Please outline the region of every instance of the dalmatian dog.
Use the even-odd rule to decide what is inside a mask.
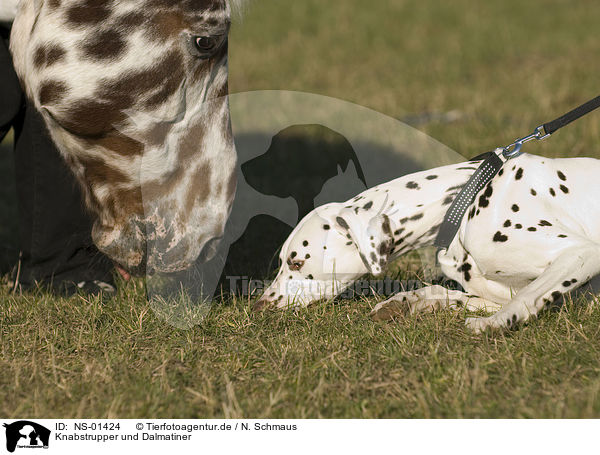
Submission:
[[[477,196],[463,218],[457,234],[448,248],[437,251],[437,259],[445,276],[460,283],[465,291],[449,290],[437,285],[397,294],[377,304],[370,315],[376,320],[386,320],[402,312],[430,311],[441,308],[483,310],[492,315],[466,319],[466,326],[476,332],[492,328],[511,328],[537,315],[539,311],[559,300],[563,294],[578,288],[600,272],[600,160],[589,158],[552,159],[523,154],[506,162],[497,174]],[[432,245],[449,206],[482,161],[473,160],[404,176],[367,190],[347,202],[326,204],[309,213],[297,226],[283,245],[280,256],[281,267],[274,281],[255,304],[256,310],[268,307],[299,307],[336,296],[365,274],[380,275],[391,262],[412,250]]]

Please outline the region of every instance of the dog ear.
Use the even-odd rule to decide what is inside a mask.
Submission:
[[[338,231],[348,236],[358,249],[361,258],[364,264],[372,275],[378,275],[382,273],[388,262],[393,246],[394,239],[393,238],[391,221],[387,215],[380,213],[374,216],[369,216],[364,212],[358,212],[352,208],[343,208],[335,218],[335,226]]]

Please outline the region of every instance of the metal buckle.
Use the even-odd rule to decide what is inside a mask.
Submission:
[[[523,144],[530,141],[534,139],[538,140],[542,140],[551,135],[545,132],[543,125],[541,125],[534,129],[533,133],[517,140],[511,144],[503,148],[503,155],[507,160],[518,156],[523,153],[521,150]]]

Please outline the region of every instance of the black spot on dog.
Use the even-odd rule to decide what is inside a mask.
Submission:
[[[296,251],[292,251],[290,256],[292,259],[296,257],[297,256],[297,252]]]
[[[434,235],[438,233],[441,224],[438,224],[433,226],[427,231],[427,235],[433,236]]]
[[[518,212],[520,210],[518,205],[514,204],[511,206],[511,210],[514,212]]]
[[[520,180],[522,178],[523,174],[523,169],[521,168],[519,168],[516,173],[515,176],[515,180]]]
[[[309,259],[311,257],[310,254],[306,254],[305,257],[305,259]]]
[[[557,174],[560,180],[565,181],[566,181],[566,177],[561,171],[557,171]]]
[[[571,279],[571,283],[573,284],[577,283],[578,280],[576,278],[572,278],[574,279]]]
[[[498,176],[502,176],[504,171],[504,169],[500,169],[499,173],[498,171]]]
[[[532,188],[530,191],[530,192],[532,196],[536,196],[537,194],[537,192]]]
[[[501,231],[497,231],[494,236],[493,239],[494,242],[506,242],[508,239],[508,237],[500,232]]]
[[[476,208],[474,206],[470,211],[468,217],[469,220],[473,218],[475,215]]]
[[[522,227],[523,226],[519,223],[518,223],[516,224],[515,225],[515,229],[521,229]]]
[[[366,258],[363,253],[359,253],[360,257],[362,261],[365,265],[369,263],[368,262]]]
[[[565,238],[568,236],[564,234],[560,234],[556,237],[561,238]]]
[[[443,200],[442,205],[447,205],[451,204],[454,199],[454,196],[452,195],[450,196],[448,196]]]
[[[489,205],[490,205],[490,201],[488,201],[486,197],[482,194],[483,195],[479,196],[479,207],[485,208],[486,207]]]
[[[394,235],[397,236],[401,234],[403,231],[404,233],[405,228],[401,228],[394,231]]]
[[[307,279],[313,280],[314,278],[312,274],[309,274],[307,277]]]
[[[370,257],[373,263],[376,263],[377,261],[377,257],[374,252],[371,252]]]
[[[569,280],[565,281],[562,284],[563,287],[569,287],[571,285],[571,281],[567,281]]]
[[[552,226],[552,224],[546,220],[540,220],[539,225],[540,226]]]
[[[327,246],[323,246],[323,249],[326,250],[327,248]]]
[[[423,217],[423,213],[419,213],[419,214],[414,215],[410,217],[410,220],[415,221],[421,219]]]
[[[352,245],[353,242],[352,241],[348,241],[347,243],[346,241],[346,245]]]
[[[453,192],[453,191],[462,189],[464,185],[456,185],[458,186],[453,186],[447,189],[446,192],[446,193]]]
[[[336,217],[336,222],[343,228],[347,230],[349,227],[345,220],[341,217]]]
[[[381,256],[386,255],[389,251],[389,245],[387,242],[383,242],[379,244],[378,251]]]
[[[474,167],[461,167],[457,168],[457,170],[476,170],[476,168]]]
[[[562,192],[566,194],[569,193],[569,189],[564,185],[561,184],[560,187],[559,187]]]
[[[493,190],[490,184],[488,184],[484,193],[480,196],[478,205],[483,208],[487,207],[489,204],[489,197],[491,197]]]
[[[369,210],[373,205],[373,202],[371,201],[367,203],[363,206],[364,211],[365,210]]]
[[[330,225],[326,224],[324,224],[323,227],[324,230],[328,230],[330,229]]]
[[[556,194],[554,189],[552,188],[550,188],[549,191],[550,194],[554,197]]]
[[[309,242],[306,240],[303,241],[303,245],[304,247],[308,246]]]
[[[511,222],[508,218],[504,223],[503,226],[505,227],[509,227],[511,226]]]
[[[415,181],[411,181],[406,184],[406,188],[411,189],[418,189],[420,188],[418,184],[419,183],[413,182]]]
[[[430,175],[425,178],[428,180],[433,180],[439,177],[436,175]]]
[[[470,263],[464,262],[459,269],[463,274],[465,281],[470,281],[471,278],[470,271],[472,267]]]
[[[537,231],[537,228],[535,227],[530,227],[526,229],[531,232]]]
[[[389,218],[385,215],[383,215],[384,219],[384,221],[382,224],[382,230],[385,234],[392,235],[390,223]]]

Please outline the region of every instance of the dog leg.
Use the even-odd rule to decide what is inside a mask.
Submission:
[[[411,314],[419,312],[431,312],[439,309],[446,308],[458,310],[464,308],[470,311],[484,310],[489,312],[498,310],[501,306],[500,304],[456,290],[449,290],[439,285],[435,285],[418,289],[413,291],[401,292],[384,301],[377,304],[370,314],[374,320],[386,320],[400,314]]]
[[[469,318],[465,321],[467,326],[476,332],[480,332],[488,328],[509,328],[534,316],[545,306],[553,303],[561,298],[563,294],[578,287],[600,272],[600,262],[598,258],[600,254],[600,245],[591,242],[570,248],[561,253],[544,271],[539,277],[517,292],[511,302],[505,306],[492,316],[484,318]]]

